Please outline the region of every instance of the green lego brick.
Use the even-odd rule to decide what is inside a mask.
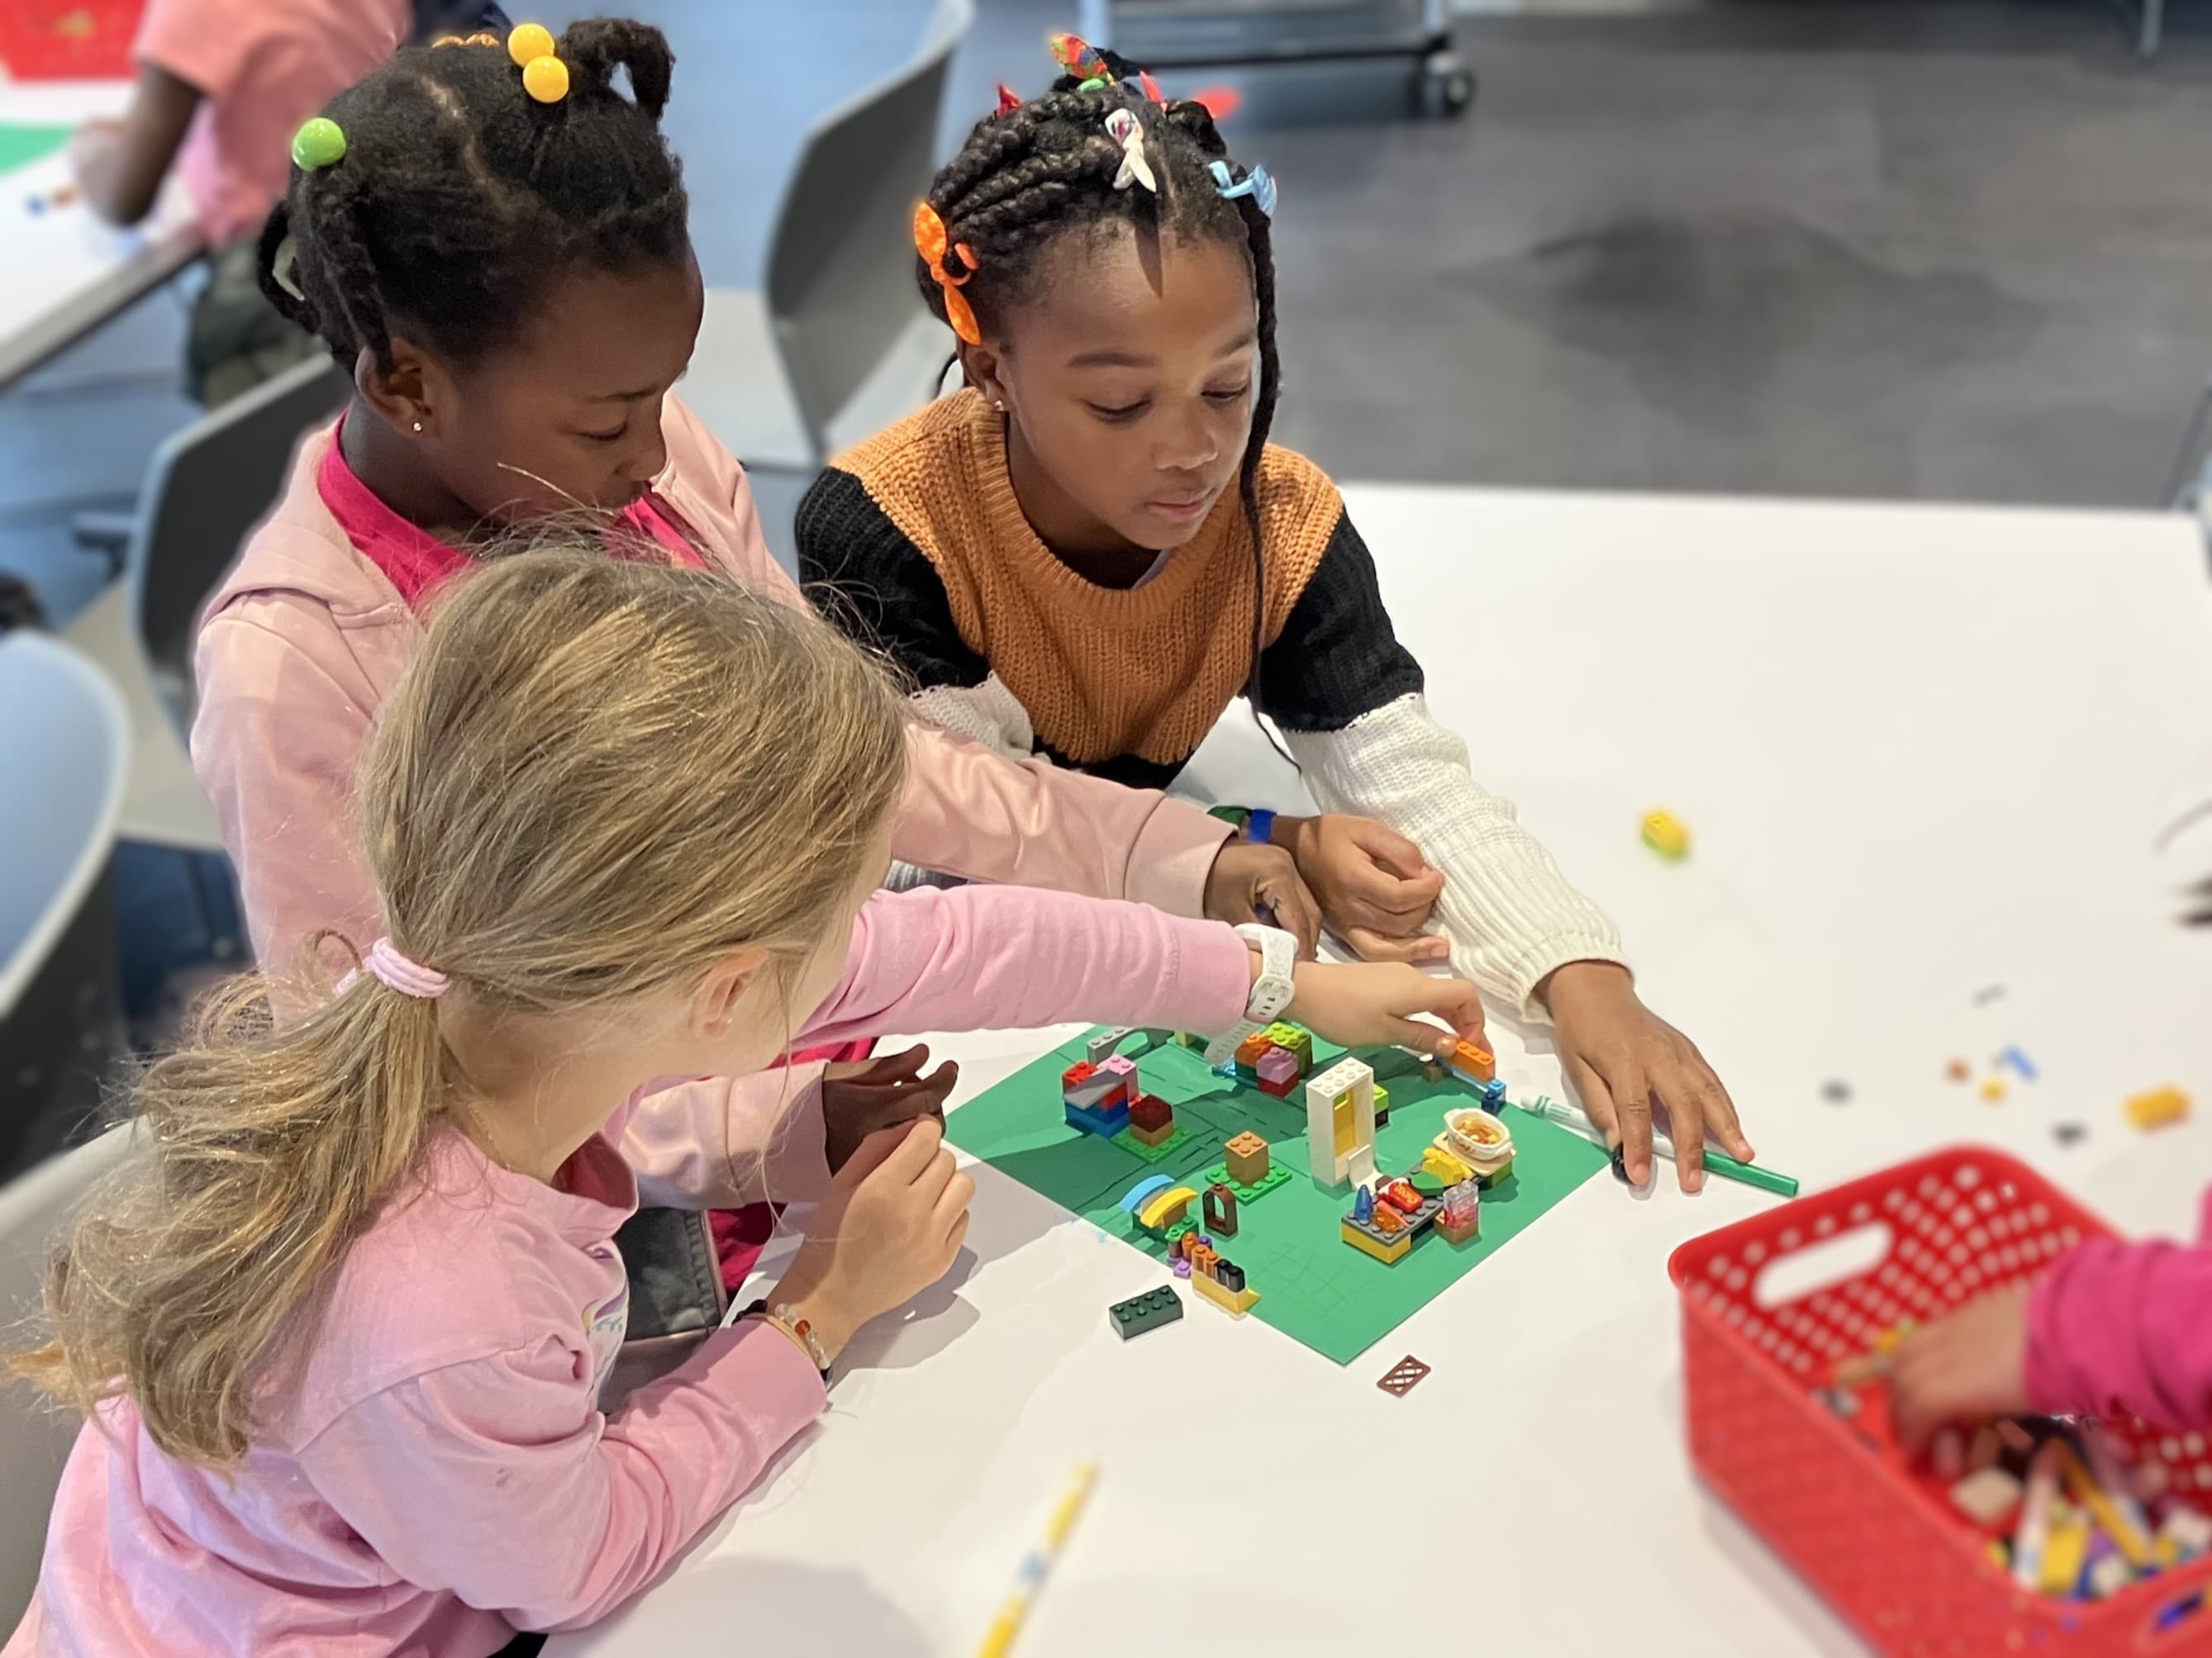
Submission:
[[[1181,1299],[1171,1285],[1164,1285],[1141,1295],[1111,1305],[1109,1309],[1110,1324],[1123,1339],[1180,1320],[1184,1315]]]
[[[1175,1245],[1183,1235],[1199,1230],[1198,1224],[1187,1217],[1171,1224],[1162,1235],[1168,1247],[1170,1254],[1172,1259]]]
[[[1231,1179],[1225,1161],[1205,1170],[1203,1180],[1204,1184],[1218,1183],[1227,1187],[1242,1205],[1255,1202],[1290,1180],[1292,1173],[1279,1158],[1273,1158],[1267,1174],[1260,1182],[1251,1185],[1241,1184]]]
[[[1386,1088],[1377,1083],[1373,1089],[1375,1121],[1378,1127],[1387,1124],[1390,1111],[1390,1098]]]
[[[1132,1130],[1126,1128],[1111,1137],[1111,1144],[1150,1164],[1158,1164],[1183,1146],[1192,1137],[1190,1130],[1178,1124],[1166,1139],[1156,1146],[1151,1146],[1136,1139]]]

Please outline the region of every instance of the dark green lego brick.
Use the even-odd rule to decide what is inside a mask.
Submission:
[[[1171,1285],[1164,1285],[1141,1295],[1109,1306],[1109,1321],[1123,1340],[1177,1321],[1184,1315],[1181,1299]]]

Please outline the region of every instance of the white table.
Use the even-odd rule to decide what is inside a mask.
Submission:
[[[1945,1143],[1977,1139],[2018,1151],[2133,1229],[2184,1230],[2212,1159],[2203,1119],[2151,1141],[2120,1126],[2120,1098],[2167,1078],[2212,1096],[2212,1035],[2202,1017],[2212,937],[2174,927],[2149,847],[2173,800],[2212,797],[2212,623],[2200,541],[2183,518],[1362,488],[1348,492],[1436,701],[1578,880],[1620,916],[1650,999],[1695,1035],[1729,1082],[1765,1159],[1815,1187]],[[567,1658],[702,1652],[967,1653],[1073,1463],[1096,1455],[1101,1484],[1023,1639],[1024,1655],[1359,1651],[1397,1619],[1421,1649],[1513,1654],[1845,1655],[1851,1637],[1693,1481],[1683,1448],[1677,1310],[1664,1266],[1674,1246],[1774,1201],[1729,1184],[1635,1201],[1601,1176],[1347,1369],[1193,1300],[1182,1324],[1124,1345],[1106,1328],[1107,1303],[1163,1281],[1159,1267],[1012,1181],[981,1169],[966,1273],[862,1339],[827,1418],[662,1585],[602,1628],[551,1645]],[[1995,1108],[1943,1078],[1943,1062],[2016,1041],[2042,1066],[2043,1080]],[[948,1039],[971,1092],[1043,1050],[1045,1034]],[[1240,799],[1259,787],[1252,740],[1224,729],[1194,770]],[[1692,827],[1692,859],[1667,866],[1637,843],[1639,814],[1662,804]],[[1500,1032],[1501,1073],[1517,1086],[1559,1091],[1553,1061]],[[1374,1385],[1408,1351],[1436,1371],[1402,1400]],[[2088,1141],[2063,1151],[2051,1131],[2063,1118],[2091,1124]],[[1478,1451],[1481,1424],[1501,1400],[1511,1412]],[[1822,1101],[1830,1077],[1856,1089],[1847,1107]]]
[[[58,152],[0,174],[0,223],[6,226],[0,260],[0,390],[4,388],[181,270],[200,249],[203,240],[190,202],[173,170],[149,219],[131,231],[117,231],[104,225],[82,199],[35,214],[27,204],[73,181],[66,152]],[[0,82],[0,121],[59,125],[120,116],[130,100],[130,82]]]

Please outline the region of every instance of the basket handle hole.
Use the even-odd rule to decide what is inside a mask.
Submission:
[[[1888,1224],[1876,1221],[1818,1242],[1779,1258],[1761,1270],[1752,1288],[1752,1298],[1759,1309],[1765,1312],[1864,1276],[1889,1258],[1896,1236]]]
[[[2166,1603],[2154,1613],[2142,1639],[2146,1645],[2154,1643],[2162,1650],[2170,1642],[2181,1638],[2177,1632],[2186,1626],[2193,1632],[2202,1626],[2197,1622],[2207,1609],[2208,1590],[2201,1585]]]

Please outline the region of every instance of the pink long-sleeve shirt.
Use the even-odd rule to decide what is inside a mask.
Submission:
[[[2026,1381],[2036,1408],[2055,1413],[2136,1414],[2160,1427],[2186,1430],[2212,1429],[2212,1190],[2202,1200],[2198,1242],[2192,1247],[2160,1241],[2130,1243],[2107,1238],[2087,1241],[2058,1259],[2040,1280],[2031,1297]]]
[[[154,1447],[129,1400],[113,1401],[80,1434],[56,1497],[36,1599],[0,1658],[377,1655],[485,1658],[521,1629],[589,1625],[651,1583],[822,1410],[822,1381],[787,1338],[755,1324],[716,1333],[675,1372],[605,1416],[596,1398],[624,1331],[628,1290],[613,1235],[638,1202],[635,1181],[617,1148],[636,1096],[566,1164],[560,1190],[501,1169],[449,1129],[347,1255],[297,1381],[273,1393],[243,1465],[216,1473],[175,1461]],[[805,1032],[823,1042],[918,1029],[1029,1026],[1075,1017],[1218,1032],[1237,1019],[1250,988],[1249,953],[1228,926],[1064,895],[982,887],[878,897],[857,919],[844,976]]]
[[[335,456],[328,428],[305,439],[283,493],[206,606],[196,652],[198,703],[190,744],[196,774],[215,807],[239,880],[248,927],[263,963],[282,974],[315,931],[333,928],[364,948],[380,931],[377,900],[353,830],[352,781],[375,716],[424,636],[416,604],[437,572],[439,548],[374,497]],[[1062,770],[1042,760],[1018,765],[964,738],[918,723],[909,727],[910,775],[892,847],[901,860],[984,881],[1044,887],[1144,902],[1185,916],[1201,913],[1205,880],[1229,828],[1190,805]],[[640,1108],[627,1149],[647,1202],[680,1207],[735,1207],[765,1198],[806,1201],[826,1184],[817,1064],[773,1076],[698,1083]],[[797,606],[805,601],[767,550],[744,470],[678,398],[669,397],[661,413],[666,460],[650,497],[680,521],[707,565],[751,589]],[[785,1125],[765,1163],[759,1153],[769,1124]],[[712,1121],[716,1132],[702,1145],[681,1136]],[[642,525],[659,538],[662,519]]]

